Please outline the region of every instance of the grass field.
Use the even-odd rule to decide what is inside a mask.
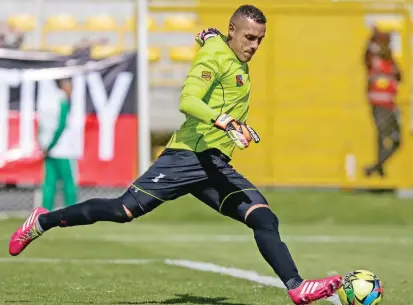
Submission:
[[[98,223],[92,226],[52,230],[36,241],[20,256],[16,258],[9,256],[7,251],[9,236],[23,221],[14,219],[0,221],[0,304],[172,304],[255,305],[260,304],[283,305],[291,304],[285,290],[265,284],[275,281],[273,272],[259,254],[250,231],[242,225],[220,215],[190,197],[185,197],[178,201],[166,203],[151,214],[127,224]],[[390,195],[355,194],[334,192],[294,191],[264,192],[281,221],[281,232],[291,251],[303,277],[321,277],[333,272],[343,273],[360,268],[368,269],[374,272],[383,280],[385,287],[385,296],[383,304],[400,305],[413,304],[412,274],[413,264],[411,257],[413,250],[413,203],[408,200],[399,200]],[[259,283],[220,272],[229,271],[221,267],[233,268],[229,272],[252,276],[240,270],[256,271],[260,276],[255,277],[266,281]],[[325,300],[317,304],[331,304]],[[205,270],[193,270],[191,266]],[[201,265],[194,262],[211,263]]]

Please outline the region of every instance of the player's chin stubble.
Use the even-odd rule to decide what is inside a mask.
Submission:
[[[243,55],[241,61],[245,63],[249,62],[252,58],[252,55]]]

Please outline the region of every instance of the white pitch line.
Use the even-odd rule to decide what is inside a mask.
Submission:
[[[187,235],[189,234],[177,235],[147,236],[125,235],[90,235],[84,234],[82,235],[59,235],[58,237],[46,235],[46,239],[51,240],[107,241],[112,242],[157,242],[166,243],[205,242],[228,243],[247,243],[254,242],[253,235]],[[291,243],[326,244],[384,244],[393,244],[408,245],[413,244],[413,238],[407,237],[364,236],[350,236],[314,235],[283,235],[282,238],[284,242]],[[1,235],[0,239],[8,240],[11,236]]]
[[[261,275],[254,271],[238,269],[239,268],[225,267],[210,263],[185,260],[164,259],[163,263],[167,265],[172,265],[190,269],[221,274],[230,276],[234,278],[244,279],[249,281],[258,283],[263,285],[277,287],[277,288],[286,289],[286,287],[280,279],[275,277]],[[49,263],[53,264],[58,263],[96,264],[117,265],[138,265],[147,264],[155,262],[160,262],[163,260],[157,259],[76,259],[54,258],[16,258],[0,257],[0,263]],[[327,299],[327,300],[336,305],[342,305],[336,295]]]
[[[397,237],[375,236],[344,236],[336,235],[338,236],[326,235],[317,235],[311,236],[301,235],[303,236],[295,235],[287,235],[282,239],[288,242],[311,243],[343,243],[358,244],[356,243],[369,244],[413,244],[413,238],[407,237]]]
[[[287,289],[286,288],[282,281],[278,278],[270,276],[266,276],[260,275],[257,272],[253,271],[244,270],[236,268],[230,268],[224,267],[210,263],[190,261],[191,260],[176,260],[166,259],[164,263],[169,265],[173,265],[186,268],[203,271],[217,273],[231,276],[231,277],[243,279],[253,282],[259,283],[267,286],[271,286],[283,289]],[[335,295],[327,299],[327,300],[336,305],[342,305],[337,295]]]
[[[266,276],[260,275],[254,271],[250,271],[234,268],[230,268],[224,267],[210,263],[192,261],[188,260],[177,260],[167,259],[163,262],[168,265],[172,265],[203,271],[217,273],[231,276],[236,278],[245,279],[262,284],[281,288],[285,288],[283,282],[278,278],[270,276]]]
[[[76,259],[54,258],[16,258],[0,257],[0,263],[48,263],[52,264],[57,263],[65,263],[88,264],[97,264],[126,265],[131,265],[148,264],[157,261],[161,261],[154,259]]]

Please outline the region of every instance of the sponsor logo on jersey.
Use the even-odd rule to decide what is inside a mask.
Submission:
[[[210,79],[211,81],[211,72],[207,71],[202,71],[201,77],[204,79],[209,81]]]
[[[236,83],[237,87],[239,87],[243,86],[243,82],[242,75],[236,75]]]

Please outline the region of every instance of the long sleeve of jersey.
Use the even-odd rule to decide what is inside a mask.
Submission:
[[[201,49],[198,54],[190,71],[183,85],[183,88],[181,92],[179,110],[183,113],[191,116],[205,123],[210,124],[221,114],[209,106],[204,100],[213,84],[219,76],[219,67],[217,62],[207,50],[204,51]]]
[[[228,45],[226,36],[221,35],[209,38],[197,53],[185,80],[181,92],[179,109],[186,115],[186,120],[172,136],[167,147],[174,149],[184,149],[196,152],[201,152],[205,150],[215,148],[230,157],[235,147],[234,143],[223,130],[211,127],[220,114],[227,114],[235,119],[246,122],[248,113],[251,87],[248,64],[240,62]]]

